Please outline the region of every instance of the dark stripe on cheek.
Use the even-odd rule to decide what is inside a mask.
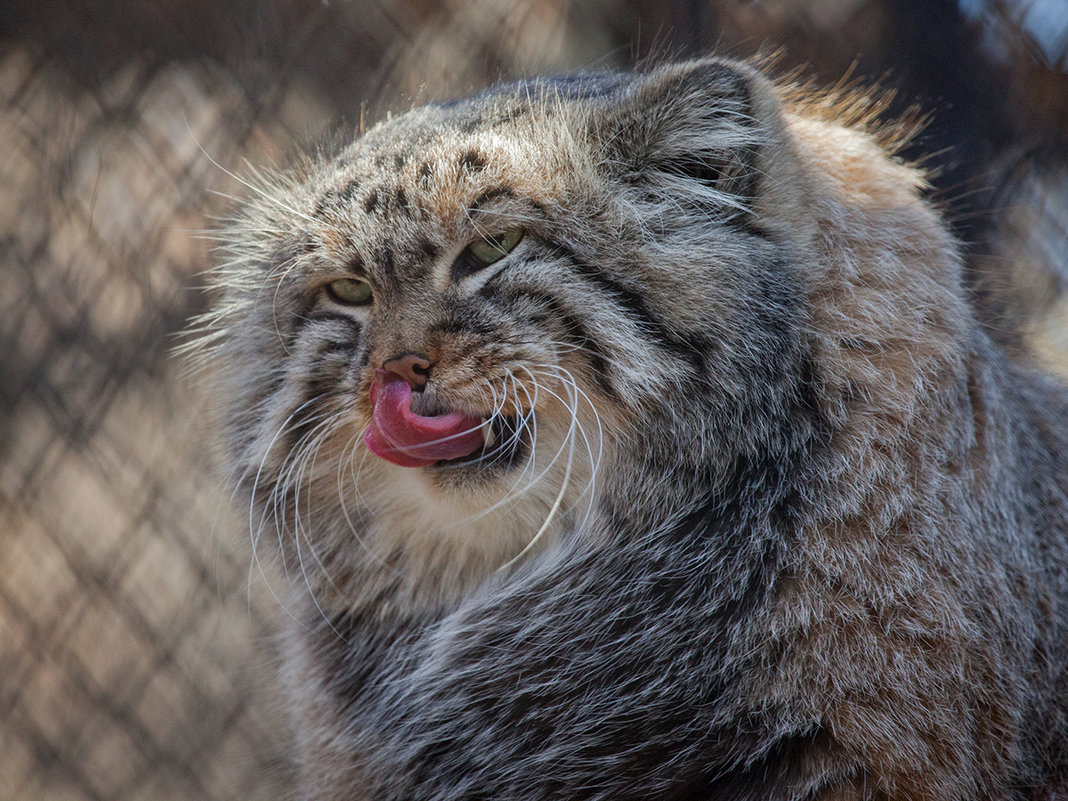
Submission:
[[[670,329],[654,315],[640,294],[616,281],[602,271],[582,260],[566,245],[554,241],[553,248],[567,257],[576,273],[586,281],[593,284],[614,303],[621,308],[632,322],[653,344],[669,351],[679,358],[685,360],[697,375],[703,374],[705,363],[703,352],[712,345],[698,337],[678,334]]]
[[[321,421],[320,414],[327,399],[339,385],[337,379],[320,371],[315,371],[303,381],[303,390],[297,405],[298,411],[283,436],[286,448],[289,452],[306,443],[312,432]],[[288,458],[293,454],[286,454]]]
[[[322,348],[320,352],[320,357],[333,356],[343,356],[350,360],[355,356],[358,346],[357,340],[343,339],[331,341]]]
[[[588,359],[591,365],[595,382],[604,394],[617,399],[620,398],[611,380],[609,362],[600,345],[590,334],[582,322],[572,314],[561,314],[560,321],[568,335],[575,345],[582,349],[581,353]]]
[[[319,199],[313,212],[313,217],[318,218],[324,216],[327,210],[336,200],[338,196],[336,192],[332,190],[327,192]]]
[[[362,332],[362,325],[346,317],[347,329],[346,335],[334,337],[323,343],[318,352],[318,358],[341,354],[351,357],[355,355],[356,351],[360,344]]]
[[[540,311],[528,315],[531,321],[550,328],[562,329],[567,343],[575,347],[579,356],[589,361],[595,383],[603,394],[618,400],[620,396],[612,382],[610,362],[601,345],[590,333],[583,321],[573,312],[565,307],[558,298],[541,290],[517,288],[511,292],[506,292],[490,281],[480,289],[478,294],[500,307],[512,310],[524,299],[534,304]]]
[[[348,327],[348,336],[354,341],[358,339],[362,332],[362,324],[344,313],[332,311],[316,311],[297,315],[294,319],[293,328],[294,333],[300,332],[310,324],[316,322],[323,322],[340,323]]]
[[[291,450],[321,422],[319,415],[325,402],[342,390],[347,371],[355,360],[360,346],[361,324],[341,313],[324,312],[312,315],[304,320],[305,325],[312,322],[327,322],[332,325],[343,324],[347,331],[325,336],[317,346],[315,354],[304,367],[308,375],[303,381],[303,392],[298,405],[305,404],[291,425],[290,431],[284,433],[286,445]],[[366,362],[366,353],[361,353],[361,360]]]
[[[488,337],[498,333],[497,328],[488,321],[472,314],[465,315],[451,315],[428,329],[429,334],[457,335],[462,334],[475,334]]]

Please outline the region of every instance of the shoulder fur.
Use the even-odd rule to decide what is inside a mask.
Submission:
[[[634,74],[580,75],[496,87],[467,100],[425,106],[380,124],[337,155],[263,183],[229,233],[229,261],[220,269],[221,304],[205,321],[204,352],[227,363],[231,454],[257,538],[272,542],[291,576],[296,622],[287,636],[288,672],[308,799],[586,798],[989,799],[1051,798],[1068,791],[1068,407],[1065,389],[1010,361],[982,330],[963,286],[958,246],[925,196],[925,174],[898,156],[919,120],[876,124],[887,100],[843,85],[821,94],[728,60],[701,59]],[[400,428],[405,442],[424,436],[417,419],[477,419],[480,449],[413,468],[364,436]],[[343,304],[331,287],[337,280],[364,282],[370,295]],[[400,407],[377,405],[385,381],[406,383]],[[470,254],[506,239],[513,244],[483,260]]]

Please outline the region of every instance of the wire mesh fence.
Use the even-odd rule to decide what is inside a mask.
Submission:
[[[239,195],[242,164],[282,163],[294,144],[307,147],[336,126],[349,130],[388,107],[468,91],[496,78],[629,65],[650,55],[691,55],[719,47],[744,56],[770,41],[785,44],[784,66],[805,61],[813,73],[833,81],[863,52],[860,74],[878,75],[893,67],[901,85],[943,109],[920,147],[954,150],[940,179],[962,233],[993,259],[1024,266],[1031,306],[1055,305],[1068,278],[1068,179],[1059,139],[1068,124],[1068,12],[1053,16],[1061,33],[1030,18],[1039,3],[828,0],[821,2],[624,2],[387,0],[330,4],[312,0],[216,3],[101,2],[78,9],[58,1],[9,4],[0,18],[0,800],[278,799],[295,795],[284,724],[271,676],[271,623],[280,615],[269,586],[253,572],[241,517],[228,496],[212,434],[214,412],[202,386],[186,377],[170,352],[189,315],[205,308],[199,273],[211,264],[210,242],[203,236]],[[973,210],[1011,203],[1022,198],[996,226]],[[937,57],[950,65],[932,85],[931,31],[941,36]],[[1065,328],[1044,323],[1040,332],[1055,353]]]
[[[277,724],[261,698],[247,657],[263,627],[264,603],[246,591],[248,558],[217,540],[228,519],[213,460],[193,431],[205,414],[203,398],[177,377],[167,352],[191,307],[190,282],[205,263],[205,245],[189,233],[202,225],[203,188],[214,181],[195,140],[226,154],[243,147],[249,125],[220,124],[234,92],[212,71],[175,66],[153,72],[133,64],[90,91],[77,91],[69,73],[14,47],[0,61],[4,109],[0,131],[7,150],[1,165],[0,206],[4,221],[0,349],[4,413],[0,426],[0,753],[0,797],[13,799],[273,797],[265,775],[282,775]]]

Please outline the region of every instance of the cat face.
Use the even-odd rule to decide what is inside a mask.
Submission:
[[[568,291],[567,253],[547,207],[562,205],[522,163],[535,157],[522,151],[518,141],[473,142],[456,139],[423,142],[417,159],[409,161],[415,147],[357,153],[351,169],[342,170],[344,186],[318,209],[319,224],[308,231],[301,297],[307,306],[303,318],[330,324],[327,340],[351,342],[352,353],[336,381],[351,385],[352,415],[343,433],[370,451],[372,470],[417,469],[431,485],[450,492],[516,479],[513,473],[539,473],[583,447],[588,461],[601,441],[586,430],[597,418],[597,407],[586,391],[592,380],[588,362],[575,355],[593,340],[580,323],[560,313],[558,297]],[[395,167],[390,174],[374,168],[384,160]]]
[[[323,193],[307,225],[298,254],[279,272],[271,306],[288,310],[289,318],[277,326],[294,361],[289,415],[296,414],[288,448],[291,453],[314,441],[352,464],[357,486],[362,475],[418,486],[463,503],[465,495],[519,495],[542,484],[560,484],[560,471],[590,478],[605,446],[600,409],[606,409],[613,389],[606,373],[605,332],[582,319],[582,288],[574,276],[574,254],[558,217],[574,205],[561,196],[579,189],[549,184],[538,154],[524,148],[519,137],[464,137],[453,132],[415,144],[386,130],[340,157],[333,183]],[[643,370],[637,359],[620,363],[629,373]]]
[[[232,267],[222,272],[227,295],[217,314],[234,369],[232,427],[235,459],[261,519],[319,541],[325,531],[348,529],[386,561],[426,540],[458,570],[474,557],[452,555],[475,547],[480,564],[501,566],[610,505],[617,516],[632,506],[648,515],[681,513],[706,490],[695,484],[734,464],[737,441],[764,435],[749,400],[753,386],[767,397],[791,391],[796,335],[787,325],[793,300],[780,240],[752,211],[759,195],[757,155],[764,136],[742,79],[730,68],[705,64],[699,76],[677,70],[651,78],[604,76],[499,88],[473,100],[418,109],[374,129],[333,159],[274,182],[246,212],[234,241]]]
[[[403,541],[403,551],[420,538],[470,539],[472,529],[493,522],[498,532],[480,538],[499,567],[558,524],[588,514],[622,392],[634,392],[632,376],[651,375],[639,333],[629,326],[613,331],[611,318],[590,315],[589,288],[575,275],[575,237],[568,232],[578,197],[597,197],[581,180],[560,181],[558,163],[545,164],[545,152],[526,144],[520,135],[473,136],[448,127],[435,135],[407,133],[402,125],[378,130],[346,151],[304,191],[316,197],[284,243],[288,251],[271,256],[259,278],[248,280],[242,350],[256,354],[239,386],[260,388],[262,401],[238,403],[235,421],[248,488],[270,517],[282,512],[285,528],[323,530],[349,518],[365,540]],[[604,208],[581,212],[606,216]]]

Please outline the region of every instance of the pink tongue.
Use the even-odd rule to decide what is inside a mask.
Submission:
[[[433,416],[422,416],[413,412],[410,407],[412,390],[406,381],[394,374],[378,369],[370,391],[370,398],[373,409],[372,423],[364,439],[366,445],[375,454],[395,464],[405,467],[422,467],[438,461],[468,456],[483,447],[483,437],[480,428],[483,418],[469,416],[459,411]]]

